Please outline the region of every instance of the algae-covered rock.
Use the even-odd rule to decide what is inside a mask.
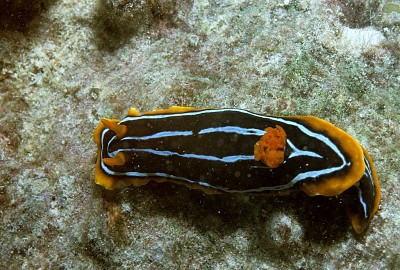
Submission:
[[[377,20],[379,12],[381,1],[377,0],[339,0],[337,1],[329,1],[335,3],[340,7],[342,14],[341,21],[348,26],[354,28],[360,28],[369,26],[374,25]]]
[[[36,18],[40,14],[48,8],[50,4],[54,2],[54,0],[36,0],[32,1],[16,0],[0,0],[0,30],[5,29],[26,30],[29,26],[32,20]]]
[[[172,27],[178,22],[177,13],[180,12],[180,8],[186,1],[154,0],[98,0],[97,7],[94,17],[94,22],[93,27],[95,30],[99,47],[113,50],[128,41],[131,36],[135,34],[142,33],[147,30],[152,26],[161,22],[168,27]]]
[[[400,13],[400,4],[392,3],[388,2],[390,3],[387,3],[383,6],[382,11],[386,13],[392,13],[390,12]]]

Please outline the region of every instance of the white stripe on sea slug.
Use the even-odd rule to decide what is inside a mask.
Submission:
[[[120,152],[143,152],[161,156],[179,156],[179,157],[195,159],[213,161],[217,161],[229,163],[233,163],[238,161],[247,160],[254,160],[254,155],[236,155],[228,156],[220,158],[215,156],[202,155],[196,154],[181,154],[176,152],[168,151],[164,151],[151,149],[133,148],[129,148],[125,149],[119,149],[115,151],[110,153],[110,156],[114,156]]]

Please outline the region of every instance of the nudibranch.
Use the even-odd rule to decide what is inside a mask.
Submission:
[[[94,175],[96,183],[108,189],[129,185],[139,186],[147,184],[151,180],[158,182],[167,181],[212,193],[285,194],[295,191],[302,191],[311,196],[340,196],[344,202],[353,227],[357,233],[363,232],[376,212],[380,202],[380,189],[377,175],[370,156],[353,137],[326,121],[312,116],[288,116],[282,117],[261,115],[239,109],[200,109],[174,106],[168,109],[151,111],[141,114],[136,109],[130,109],[126,117],[121,120],[103,118],[94,133],[94,140],[98,146],[98,155]]]

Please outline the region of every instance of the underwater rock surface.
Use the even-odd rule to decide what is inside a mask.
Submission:
[[[156,1],[88,1],[66,0],[62,1],[35,1],[35,14],[25,17],[23,27],[9,27],[12,16],[0,21],[9,23],[0,29],[0,259],[0,269],[134,269],[396,269],[400,266],[399,204],[400,140],[400,49],[398,1],[391,5],[377,1],[309,1],[212,1],[208,0]],[[142,112],[169,107],[174,105],[208,108],[234,107],[271,115],[314,115],[332,122],[356,138],[371,154],[381,182],[382,194],[381,206],[364,235],[354,235],[341,202],[334,198],[312,197],[300,193],[282,197],[211,195],[168,183],[150,183],[145,186],[108,191],[95,184],[93,178],[96,149],[92,134],[100,119],[105,117],[122,118],[131,106]],[[9,5],[10,1],[0,1],[1,6]]]

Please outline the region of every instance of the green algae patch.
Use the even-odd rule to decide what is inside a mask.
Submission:
[[[400,13],[400,6],[399,4],[391,3],[387,3],[383,6],[382,11],[385,13],[392,13],[390,12]]]

